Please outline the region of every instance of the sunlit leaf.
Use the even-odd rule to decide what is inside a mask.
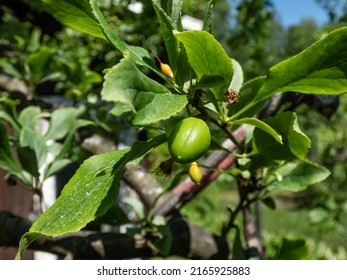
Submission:
[[[221,45],[212,35],[205,31],[198,31],[189,31],[181,32],[176,34],[177,39],[182,42],[186,50],[188,56],[188,60],[199,80],[204,76],[218,76],[223,77],[224,81],[220,84],[211,88],[217,100],[224,100],[224,95],[230,84],[233,74],[233,67],[232,62]]]
[[[302,191],[306,189],[311,185],[318,183],[325,180],[330,174],[330,171],[324,167],[312,162],[306,160],[295,163],[288,163],[278,169],[277,172],[281,175],[282,179],[281,181],[276,180],[267,186],[267,190],[271,191],[284,190],[295,192]]]
[[[347,26],[334,31],[297,55],[279,63],[270,69],[267,79],[256,97],[256,102],[266,99],[277,92],[288,91],[292,91],[311,94],[341,94],[347,92],[347,63],[346,59],[347,53]]]
[[[27,246],[36,238],[41,234],[52,236],[57,236],[69,232],[74,232],[80,230],[90,222],[103,215],[111,208],[118,195],[118,191],[123,170],[127,163],[143,156],[155,147],[163,143],[166,139],[166,135],[163,134],[145,142],[136,142],[131,149],[127,149],[115,151],[93,156],[86,160],[79,168],[71,179],[65,186],[61,194],[53,205],[36,220],[29,231],[22,239],[17,256],[19,258]],[[31,237],[29,241],[27,237]]]
[[[93,36],[99,37],[104,39],[105,37],[93,13],[90,5],[88,0],[43,0],[43,1],[50,12],[55,18],[63,24],[81,32],[83,32]]]
[[[233,122],[232,124],[237,125],[244,124],[248,124],[256,127],[262,130],[272,136],[275,140],[281,144],[282,144],[282,139],[281,135],[276,132],[273,128],[266,123],[258,119],[254,118],[244,118]]]

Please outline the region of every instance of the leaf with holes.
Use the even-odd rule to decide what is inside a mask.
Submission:
[[[57,236],[65,233],[78,231],[84,227],[90,222],[106,213],[109,208],[111,208],[117,196],[123,169],[127,163],[143,156],[151,150],[163,143],[166,139],[166,135],[163,134],[145,142],[135,142],[131,149],[127,149],[115,151],[93,156],[86,160],[80,167],[75,174],[65,186],[61,194],[53,205],[39,217],[29,230],[29,233],[23,236],[20,243],[20,250],[17,256],[20,259],[20,255],[25,249],[34,239],[31,238],[29,243],[27,236],[33,233],[44,234],[50,236]],[[36,239],[39,235],[35,234]]]

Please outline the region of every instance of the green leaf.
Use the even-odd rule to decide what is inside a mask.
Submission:
[[[186,106],[187,102],[186,96],[181,95],[173,94],[169,92],[155,93],[147,92],[145,93],[140,91],[134,104],[137,111],[132,119],[132,125],[137,126],[144,126],[153,124],[159,121],[167,119],[180,111]]]
[[[109,24],[103,15],[99,8],[96,0],[90,0],[91,7],[94,15],[101,28],[103,33],[105,34],[106,38],[116,49],[122,53],[124,57],[129,55],[135,64],[139,65],[144,66],[156,72],[160,72],[159,71],[154,62],[150,56],[147,50],[141,47],[135,46],[131,46],[125,43],[118,35],[115,31]]]
[[[136,46],[130,46],[125,43],[118,35],[115,31],[109,24],[103,15],[99,8],[96,0],[90,0],[90,4],[92,9],[93,14],[95,17],[107,39],[113,46],[125,56],[130,56],[133,61],[137,64],[147,67],[157,72],[157,70],[153,61],[149,55],[148,51],[143,48]]]
[[[242,87],[244,79],[243,72],[242,68],[238,61],[234,60],[236,59],[231,59],[232,61],[233,69],[234,71],[231,83],[230,84],[229,89],[234,89],[232,90],[240,91],[240,90]]]
[[[124,160],[127,154],[128,150],[123,150],[119,151],[115,151],[91,157],[84,162],[65,186],[61,194],[56,201],[32,226],[30,231],[36,231],[49,236],[56,236],[68,232],[74,232],[79,230],[84,227],[87,223],[93,220],[97,217],[105,213],[107,211],[100,211],[100,209],[104,210],[108,209],[111,205],[103,205],[110,203],[111,199],[115,199],[118,191],[121,172],[124,166]]]
[[[163,0],[165,1],[159,0],[152,0],[152,4],[153,6],[161,9],[168,17],[172,23],[174,29],[179,30],[183,28],[182,25],[181,21],[182,7],[183,0]]]
[[[208,5],[208,9],[206,15],[204,19],[203,30],[208,32],[211,33],[212,17],[212,13],[214,9],[214,7],[217,1],[215,0],[210,0]]]
[[[7,131],[3,123],[0,120],[0,168],[5,170],[14,175],[27,185],[29,186],[32,184],[31,179],[32,179],[30,175],[25,171],[22,168],[17,162],[14,157],[10,149],[9,140],[7,135]],[[35,160],[31,161],[35,163]]]
[[[62,159],[63,159],[70,150],[72,147],[74,140],[75,131],[79,128],[85,126],[90,125],[94,125],[94,123],[88,120],[78,119],[73,119],[72,123],[67,125],[71,126],[67,134],[62,145],[59,145],[59,144],[55,142],[55,143],[49,145],[48,148],[55,156],[55,161]],[[76,116],[79,112],[78,108],[76,109]],[[59,119],[58,116],[57,119]],[[59,123],[59,121],[56,122]]]
[[[155,11],[159,20],[159,23],[161,28],[161,32],[163,37],[167,52],[170,64],[175,76],[176,69],[178,67],[177,62],[179,54],[179,43],[174,35],[173,30],[175,29],[170,17],[169,17],[161,7],[157,0],[152,0],[152,3]]]
[[[0,66],[1,70],[10,76],[19,80],[23,80],[23,74],[19,71],[17,70],[15,66],[14,66],[12,61],[6,57],[2,57],[4,58],[0,58]]]
[[[80,119],[76,119],[74,123],[73,124],[73,128],[72,126],[73,131],[75,131],[80,128],[83,127],[91,125],[95,125],[95,122],[94,122],[90,120]]]
[[[54,52],[54,51],[45,47],[43,47],[37,52],[29,55],[25,62],[25,63],[28,67],[30,71],[30,78],[36,82],[38,82],[45,77],[50,74],[50,64],[52,60]]]
[[[160,215],[156,215],[152,218],[151,223],[154,225],[159,226],[163,226],[167,224],[167,222],[165,216]]]
[[[317,208],[310,210],[308,217],[311,223],[315,225],[319,224],[320,223],[324,222],[329,218],[329,214],[330,214],[328,210],[320,207],[318,208]]]
[[[0,168],[8,171],[15,174],[20,172],[21,168],[16,161],[10,149],[9,140],[7,135],[7,131],[3,123],[0,120]]]
[[[0,121],[0,148],[2,152],[1,151],[0,156],[4,154],[8,155],[10,157],[14,160],[13,156],[11,152],[9,144],[9,140],[7,136],[7,131],[5,126],[2,121],[1,123]]]
[[[139,159],[151,150],[156,147],[162,144],[166,141],[167,141],[166,134],[163,134],[151,139],[146,142],[140,141],[138,141],[134,142],[127,156],[126,163],[130,163]]]
[[[177,39],[174,35],[174,30],[183,31],[181,20],[182,0],[172,0],[166,1],[166,7],[163,7],[163,2],[161,5],[158,0],[152,0],[152,4],[158,18],[168,57],[170,66],[172,70],[175,81],[180,87],[183,87],[184,83],[189,79],[191,70],[185,50],[183,46]]]
[[[106,37],[109,42],[121,52],[123,53],[127,50],[127,46],[125,42],[124,43],[108,23],[99,8],[96,0],[90,0],[90,4],[92,9],[92,13],[96,20],[98,22],[100,26],[102,31]]]
[[[183,95],[172,94],[167,88],[145,76],[141,71],[140,72],[129,58],[124,58],[120,63],[115,66],[106,74],[103,88],[101,93],[103,100],[115,102],[115,107],[111,112],[117,116],[127,112],[131,112],[131,117],[132,125],[137,126],[142,126],[149,125],[168,118],[183,109],[187,103],[187,98]]]
[[[175,34],[178,40],[183,43],[187,53],[189,62],[199,80],[204,76],[221,76],[225,80],[220,85],[212,87],[211,89],[217,100],[224,100],[224,95],[230,84],[233,74],[233,67],[232,62],[221,45],[212,35],[205,31],[198,31],[187,31]]]
[[[64,138],[71,130],[75,121],[76,121],[77,116],[80,112],[81,111],[77,108],[70,107],[68,108],[62,108],[54,110],[51,116],[49,123],[49,128],[45,136],[45,139],[48,140],[52,139],[53,140],[58,140]]]
[[[112,207],[117,196],[120,182],[124,166],[129,162],[143,156],[152,149],[158,146],[166,141],[166,135],[163,134],[145,142],[135,142],[131,149],[126,149],[93,156],[86,160],[80,167],[75,174],[65,186],[61,194],[53,205],[36,220],[29,231],[34,234],[35,239],[41,234],[52,236],[57,236],[69,232],[74,232],[81,229],[96,218],[104,215],[108,209]],[[27,234],[21,239],[20,249],[17,255],[19,258],[24,250],[33,240],[27,241],[26,235],[31,236]]]
[[[201,78],[195,86],[195,88],[199,88],[203,89],[204,88],[208,88],[213,87],[220,84],[224,82],[224,78],[221,76],[216,76],[218,75],[209,76],[205,75],[201,77]]]
[[[277,209],[276,208],[276,204],[274,199],[270,197],[267,197],[261,200],[261,202],[269,208],[273,210]]]
[[[244,170],[248,169],[249,165],[251,160],[249,158],[245,157],[244,158],[240,157],[242,158],[237,158],[237,162],[241,169]]]
[[[41,112],[41,108],[37,106],[28,106],[21,111],[18,117],[18,121],[20,122],[22,126],[26,126],[30,128],[34,129],[40,116]]]
[[[131,223],[127,216],[124,212],[118,205],[114,204],[105,214],[95,220],[94,222],[98,224],[108,224],[117,226],[125,224]]]
[[[281,135],[276,132],[273,128],[266,123],[258,119],[252,118],[244,118],[233,122],[232,124],[234,125],[247,124],[254,126],[262,130],[272,136],[275,140],[281,144],[283,144]]]
[[[88,0],[43,0],[43,1],[50,12],[55,18],[63,24],[81,32],[104,39],[106,39],[93,13]]]
[[[347,53],[347,27],[343,27],[331,33],[297,55],[282,62],[276,65],[269,70],[268,78],[259,92],[255,101],[258,102],[267,99],[276,92],[287,91],[293,91],[311,94],[342,94],[347,92],[347,63],[346,59]]]
[[[35,153],[37,159],[38,167],[39,168],[44,165],[45,162],[47,157],[48,152],[45,139],[42,134],[28,127],[25,127],[21,130],[19,142],[21,147],[28,147],[32,149]]]
[[[28,172],[35,177],[39,178],[39,168],[38,164],[37,157],[34,150],[32,148],[28,147],[18,147],[17,149],[17,153],[20,161],[21,163],[22,168]]]
[[[143,203],[138,199],[133,198],[129,197],[127,197],[123,199],[122,202],[130,206],[134,211],[136,215],[138,220],[140,220],[144,219],[145,216],[144,207]]]
[[[174,78],[176,83],[182,88],[184,87],[185,82],[191,79],[192,75],[192,69],[189,63],[187,54],[184,47],[182,43],[179,43],[179,46],[180,50],[177,62],[177,66],[173,68]]]
[[[83,75],[81,80],[79,84],[78,83],[78,88],[82,91],[86,91],[90,85],[95,84],[101,83],[102,82],[102,78],[98,73],[91,71],[82,71]]]
[[[2,119],[6,121],[11,125],[14,130],[14,131],[17,136],[20,132],[20,124],[17,123],[7,112],[1,111],[0,112],[0,120]]]
[[[276,115],[276,116],[265,119],[264,122],[274,129],[279,134],[282,136],[283,145],[276,141],[273,137],[263,130],[256,128],[253,135],[253,143],[256,150],[265,158],[273,160],[289,160],[297,158],[304,159],[310,147],[311,143],[310,139],[300,130],[297,120],[296,114],[293,112],[285,112]]]
[[[235,234],[233,246],[232,251],[232,259],[235,260],[246,260],[247,258],[245,251],[245,250],[242,245],[240,229],[236,227],[236,234]]]
[[[26,232],[22,237],[20,241],[19,248],[17,253],[15,257],[16,260],[20,260],[24,252],[30,244],[38,238],[41,234],[40,232]]]
[[[155,247],[159,252],[161,254],[164,256],[168,256],[171,250],[172,244],[172,234],[168,226],[161,225],[156,227],[158,232],[159,238],[153,241],[153,244]]]
[[[17,105],[16,101],[13,100],[5,97],[1,97],[3,98],[0,98],[0,119],[4,119],[5,121],[9,122],[14,130],[16,136],[18,136],[20,132],[21,126],[18,120],[17,114],[17,110],[16,105]]]
[[[301,239],[296,239],[294,240],[290,239],[284,238],[283,237],[281,246],[277,255],[275,259],[278,260],[304,260],[308,258],[308,254],[309,254],[307,245],[306,244],[305,240]]]
[[[156,13],[161,28],[161,32],[163,37],[169,61],[169,64],[172,70],[175,81],[182,88],[184,84],[190,77],[190,72],[191,70],[185,50],[183,46],[177,39],[174,35],[174,30],[183,31],[183,27],[181,21],[182,0],[170,0],[166,1],[166,7],[163,7],[163,1],[160,5],[160,1],[156,0],[152,0],[152,4]]]
[[[44,179],[48,178],[53,175],[57,173],[63,169],[73,161],[70,159],[55,159],[52,163],[48,165],[44,173]]]
[[[170,17],[174,27],[176,30],[183,31],[183,28],[181,20],[182,12],[182,6],[183,0],[169,0],[170,3],[171,1],[171,8],[167,13]]]
[[[277,169],[277,173],[281,175],[283,179],[279,181],[277,180],[271,183],[267,186],[267,190],[272,191],[282,190],[286,190],[294,192],[303,191],[309,186],[320,182],[326,179],[330,175],[330,171],[324,167],[312,162],[306,160],[304,161],[300,161],[297,163],[288,163]]]
[[[124,54],[124,57],[129,56],[135,64],[146,67],[154,71],[154,72],[158,72],[159,71],[155,64],[155,63],[151,57],[150,56],[147,50],[141,47],[135,46],[131,46],[127,45],[127,50]]]
[[[26,40],[28,40],[28,44],[27,49],[29,52],[34,52],[38,50],[40,48],[42,35],[42,31],[40,27],[38,26],[34,26],[30,36],[31,37]]]

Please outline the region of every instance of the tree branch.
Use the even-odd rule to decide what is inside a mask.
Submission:
[[[55,254],[62,258],[75,259],[122,259],[141,258],[145,259],[157,255],[148,244],[145,240],[140,240],[133,236],[126,234],[110,232],[106,233],[95,232],[82,230],[76,233],[66,234],[55,238],[42,235],[30,245],[29,249],[39,250]],[[227,242],[218,238],[207,231],[193,224],[176,214],[172,216],[168,219],[168,225],[172,235],[172,242],[170,255],[175,255],[186,258],[203,259],[209,259],[213,258],[224,259],[228,258],[229,254],[229,248]],[[17,247],[21,236],[29,230],[31,224],[22,218],[14,215],[8,212],[0,212],[0,246],[13,247]]]

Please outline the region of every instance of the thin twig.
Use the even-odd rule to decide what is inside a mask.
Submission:
[[[245,200],[244,200],[240,198],[239,202],[235,209],[231,211],[231,215],[229,221],[227,225],[223,227],[221,234],[221,238],[226,238],[226,237],[230,230],[236,226],[235,223],[236,218],[240,211],[244,208],[245,204]]]

